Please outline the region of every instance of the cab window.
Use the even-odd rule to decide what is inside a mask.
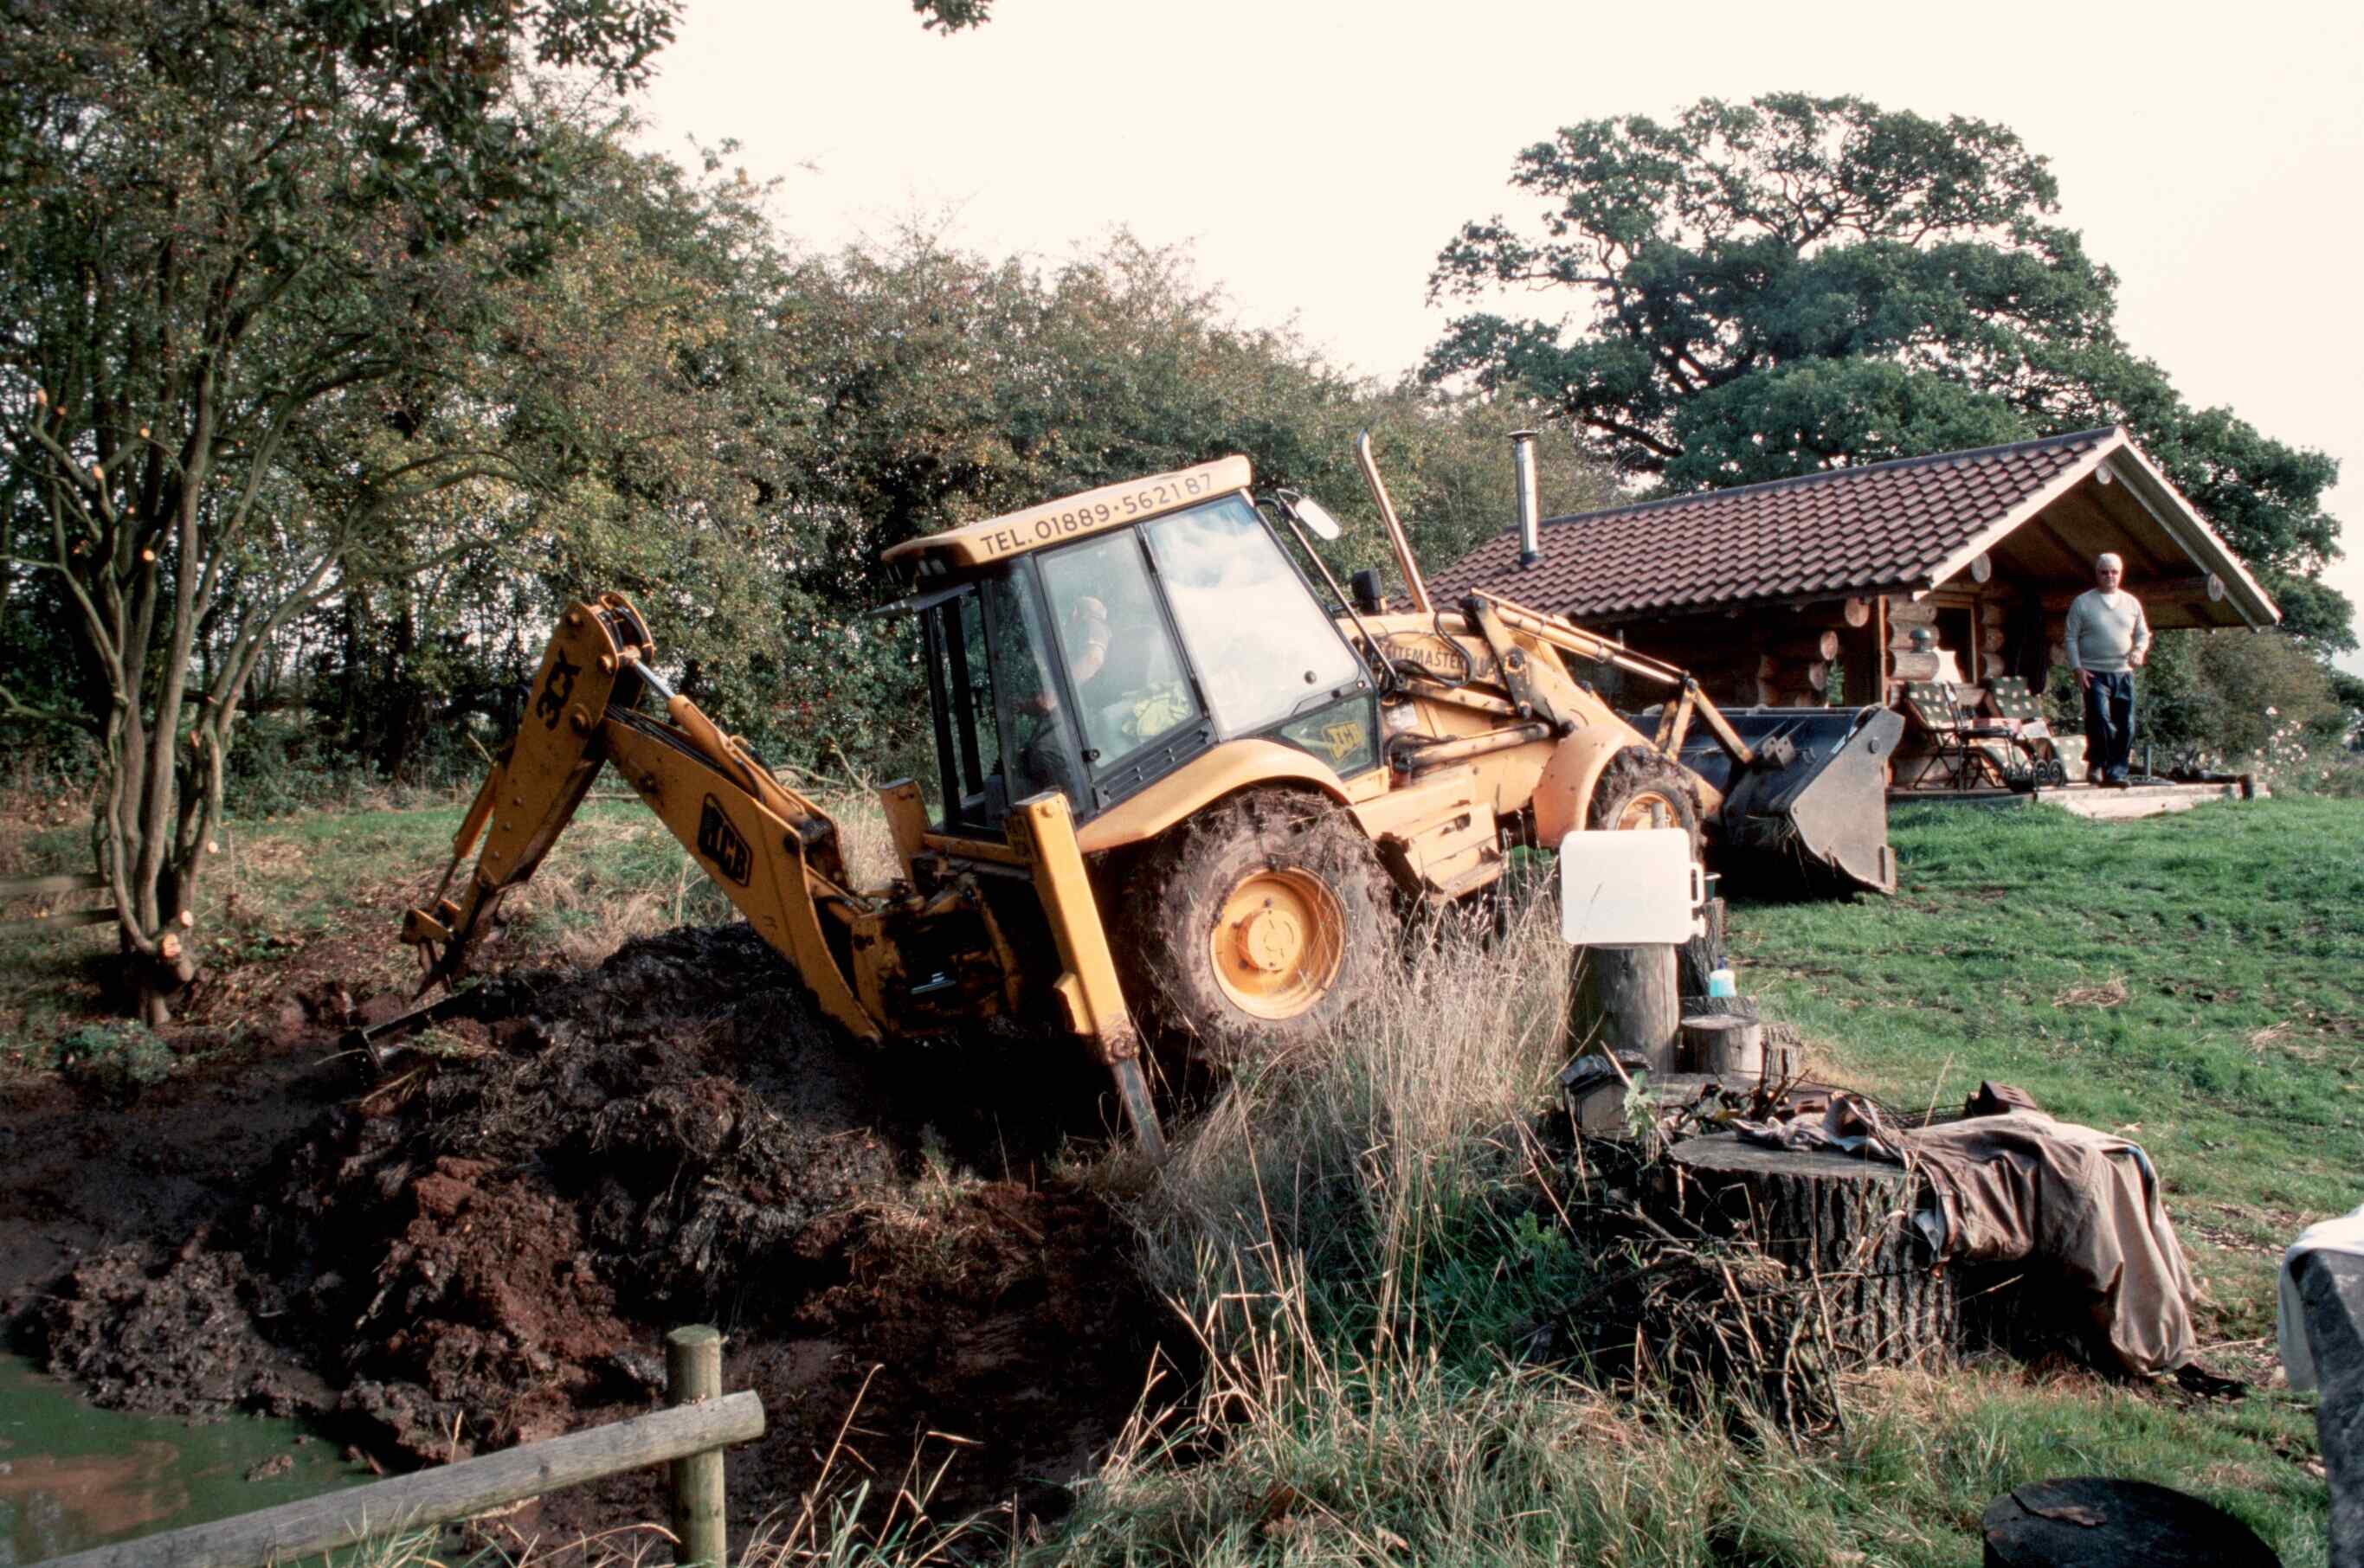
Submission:
[[[1008,795],[1001,774],[1001,749],[983,603],[976,588],[968,586],[932,604],[921,614],[924,651],[935,729],[946,828],[997,829],[1007,815]]]
[[[1042,578],[1068,687],[1075,694],[1086,762],[1102,769],[1197,720],[1198,706],[1176,645],[1156,596],[1138,539],[1129,531],[1040,556]]]
[[[1297,715],[1327,706],[1360,687],[1363,669],[1248,500],[1237,495],[1149,523],[1143,530],[1217,722],[1227,738],[1260,730]]]
[[[1018,802],[1048,789],[1062,792],[1076,813],[1084,811],[1082,776],[1072,730],[1064,721],[1050,666],[1054,645],[1036,595],[1015,574],[988,580],[981,587],[987,623],[991,628],[992,653],[1009,801]]]

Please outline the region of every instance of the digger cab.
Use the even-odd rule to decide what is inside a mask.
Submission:
[[[1111,809],[1212,748],[1243,737],[1264,737],[1310,754],[1343,779],[1379,765],[1377,684],[1250,497],[1248,463],[1236,458],[1074,498],[898,547],[886,559],[914,562],[925,591],[904,606],[917,611],[935,734],[943,832],[1000,838],[1013,804],[1047,790],[1064,794],[1078,824]]]

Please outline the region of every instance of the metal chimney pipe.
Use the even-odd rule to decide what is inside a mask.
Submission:
[[[1537,432],[1531,429],[1512,432],[1516,514],[1521,543],[1520,565],[1522,570],[1532,567],[1541,560],[1538,485],[1535,449]]]

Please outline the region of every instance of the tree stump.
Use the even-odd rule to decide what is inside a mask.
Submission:
[[[1573,1051],[1632,1052],[1642,1057],[1654,1075],[1674,1072],[1681,1013],[1677,990],[1675,948],[1667,943],[1626,947],[1580,947],[1572,951],[1574,974],[1567,1018],[1567,1043]]]
[[[1684,998],[1706,996],[1710,990],[1710,975],[1728,963],[1726,941],[1726,905],[1722,897],[1710,899],[1702,907],[1702,932],[1678,949],[1678,990]],[[1686,1006],[1685,1013],[1702,1010]]]
[[[1985,1568],[2279,1568],[2279,1556],[2246,1525],[2230,1514],[2179,1491],[2138,1481],[2077,1476],[2025,1485],[1992,1500],[1982,1517]]]
[[[1687,1140],[1670,1151],[1678,1184],[1678,1202],[1686,1216],[1712,1234],[1745,1234],[1788,1269],[1799,1312],[1817,1314],[1816,1327],[1834,1352],[1863,1363],[1936,1367],[1953,1362],[1964,1338],[1954,1278],[1928,1268],[1927,1249],[1910,1222],[1920,1195],[1920,1180],[1898,1166],[1846,1155],[1785,1151],[1747,1144],[1728,1133]]]
[[[1718,1075],[1737,1074],[1761,1076],[1766,1064],[1765,1029],[1756,1020],[1728,1014],[1706,1015],[1687,1012],[1681,1020],[1678,1068],[1681,1071]]]
[[[1723,997],[1687,994],[1680,998],[1681,1023],[1686,1028],[1698,1019],[1727,1018],[1761,1026],[1762,1062],[1745,1071],[1751,1076],[1774,1085],[1799,1077],[1803,1072],[1803,1039],[1794,1027],[1779,1021],[1763,1019],[1755,997],[1745,995]],[[1710,1069],[1697,1064],[1694,1046],[1678,1041],[1678,1071],[1706,1073]]]

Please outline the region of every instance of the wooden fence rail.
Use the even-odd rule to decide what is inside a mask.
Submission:
[[[0,898],[6,898],[104,888],[109,885],[107,879],[97,873],[78,873],[20,878],[0,879]]]
[[[106,877],[92,872],[20,878],[0,879],[0,900],[103,889],[110,885]],[[69,926],[106,923],[115,920],[117,913],[112,905],[104,907],[66,910],[0,921],[0,928],[50,924]]]
[[[221,1520],[50,1559],[41,1568],[259,1568],[356,1544],[367,1539],[442,1526],[509,1503],[634,1469],[700,1455],[762,1436],[766,1421],[759,1396],[751,1390],[659,1411],[569,1435]],[[680,1561],[693,1561],[686,1546]]]

